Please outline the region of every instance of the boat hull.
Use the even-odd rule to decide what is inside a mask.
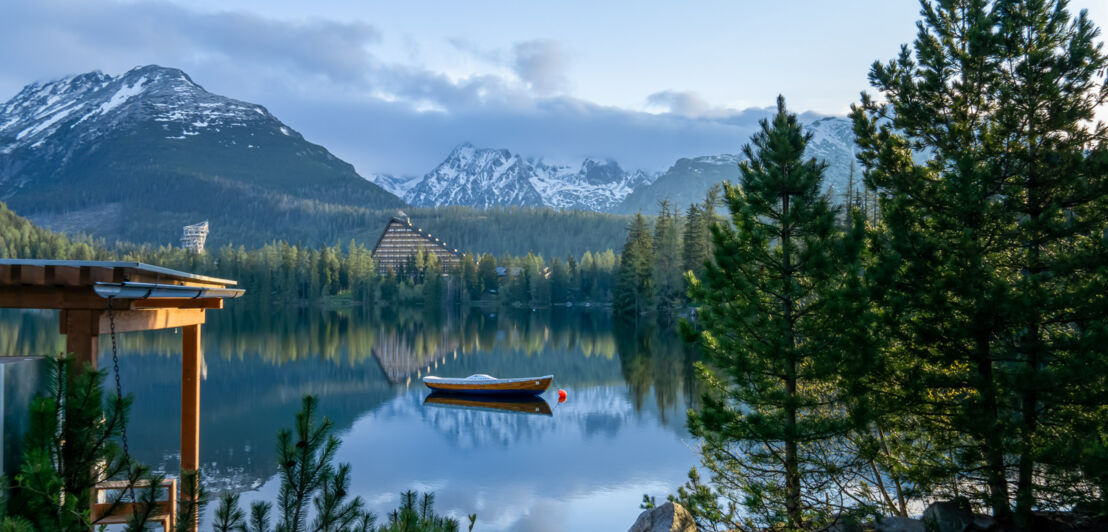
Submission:
[[[471,380],[467,379],[453,379],[433,377],[428,376],[423,379],[424,384],[433,391],[455,394],[510,395],[537,395],[542,393],[550,386],[553,376],[513,379]]]

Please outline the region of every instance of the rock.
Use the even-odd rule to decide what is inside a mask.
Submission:
[[[669,502],[660,506],[643,511],[629,530],[629,532],[697,532],[695,522],[691,514],[682,505]]]
[[[992,516],[982,515],[975,515],[973,521],[964,528],[965,532],[993,532],[1001,530],[999,523]]]
[[[1074,514],[1088,516],[1096,516],[1101,514],[1104,510],[1102,503],[1087,501],[1083,501],[1076,504],[1071,511]]]
[[[905,517],[881,517],[874,524],[874,530],[878,532],[924,532],[926,530],[922,521]]]
[[[927,532],[963,532],[975,519],[972,509],[967,499],[959,498],[950,501],[935,502],[926,508],[922,517],[922,522]]]
[[[841,520],[838,520],[827,528],[826,527],[825,532],[864,532],[863,525],[852,519],[845,519]]]

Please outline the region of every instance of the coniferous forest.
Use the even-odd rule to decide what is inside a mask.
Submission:
[[[1072,16],[1063,2],[924,2],[918,38],[891,61],[874,63],[869,78],[876,93],[851,108],[867,196],[876,196],[877,215],[867,217],[854,202],[838,213],[818,191],[824,164],[801,156],[810,138],[780,99],[776,118],[765,121],[744,151],[740,183],[724,187],[730,221],[712,227],[713,256],[702,275],[688,274],[696,318],[682,324],[686,336],[699,344],[706,358],[700,369],[706,391],[701,412],[690,412],[689,428],[701,443],[702,466],[672,498],[688,507],[704,530],[818,530],[890,516],[917,516],[930,501],[953,500],[956,507],[988,516],[981,526],[1007,530],[1055,530],[1105,512],[1108,384],[1108,309],[1102,298],[1108,281],[1108,132],[1093,116],[1108,94],[1102,78],[1108,60],[1094,40],[1099,32],[1083,13]],[[938,516],[927,509],[923,524],[939,529]]]

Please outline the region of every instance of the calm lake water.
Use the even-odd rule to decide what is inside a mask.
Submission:
[[[401,490],[435,491],[437,511],[465,520],[464,514],[478,513],[477,531],[626,530],[636,518],[643,493],[663,496],[676,490],[697,458],[685,427],[685,413],[698,395],[691,365],[697,355],[681,343],[675,331],[654,327],[619,327],[605,312],[574,310],[446,313],[295,310],[248,312],[237,303],[222,311],[209,312],[202,338],[205,364],[201,395],[201,476],[211,491],[242,490],[244,502],[277,498],[275,443],[278,429],[289,427],[305,393],[319,396],[322,413],[332,420],[343,442],[337,460],[352,464],[352,489],[382,518],[398,504]],[[180,337],[172,331],[121,334],[121,386],[135,398],[129,429],[130,448],[137,458],[175,476],[179,451]],[[483,372],[498,376],[556,375],[551,389],[543,396],[551,415],[461,408],[425,403],[428,392],[419,379],[428,373],[453,378]],[[63,349],[55,312],[1,311],[0,316],[0,355],[55,354]],[[101,342],[100,367],[111,369],[110,343],[105,335]],[[557,404],[557,388],[568,391],[568,402]]]

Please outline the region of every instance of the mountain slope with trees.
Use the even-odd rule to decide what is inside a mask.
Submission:
[[[326,239],[330,228],[348,225],[359,209],[390,209],[405,205],[399,198],[360,177],[349,164],[307,140],[260,106],[209,93],[179,70],[150,65],[136,68],[115,78],[96,72],[28,86],[0,108],[0,198],[16,211],[44,226],[137,242],[175,242],[183,225],[208,219],[223,231],[212,234],[213,242],[256,242],[275,239],[308,240]]]

